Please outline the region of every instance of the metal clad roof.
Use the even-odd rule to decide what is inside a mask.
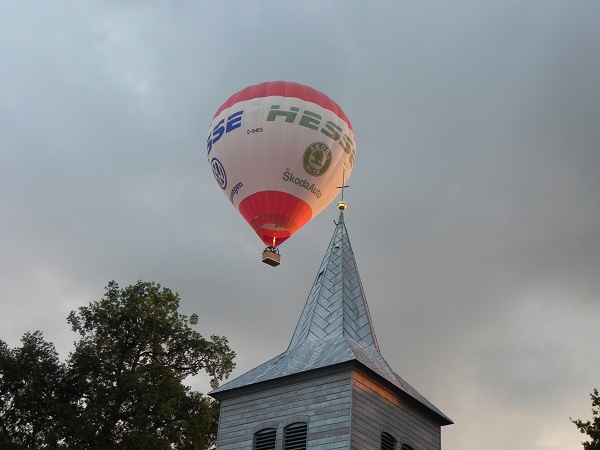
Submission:
[[[340,219],[321,265],[302,314],[290,343],[289,350],[305,339],[321,340],[342,336],[350,337],[361,345],[371,347],[374,351],[379,349],[373,328],[358,271],[343,218],[343,213],[340,213]]]
[[[394,372],[380,353],[358,270],[344,221],[342,211],[334,232],[287,350],[281,354],[211,392],[213,394],[295,374],[351,361],[358,361],[450,423],[452,421]]]

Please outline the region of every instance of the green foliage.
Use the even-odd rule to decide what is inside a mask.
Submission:
[[[590,394],[592,401],[592,409],[593,417],[592,421],[571,420],[577,427],[582,434],[587,434],[591,440],[582,443],[584,450],[600,450],[600,396],[598,390],[594,389],[592,394]]]
[[[53,345],[44,340],[40,331],[33,333],[26,333],[21,340],[23,347],[9,350],[5,342],[0,341],[0,445],[4,449],[25,449],[45,447],[50,448],[57,448],[59,439],[59,428],[58,423],[65,414],[64,405],[61,399],[61,387],[65,368],[58,360],[58,356]]]
[[[225,337],[213,336],[208,340],[190,327],[199,321],[196,315],[187,317],[178,313],[179,299],[177,294],[155,283],[139,282],[122,290],[115,282],[110,282],[102,299],[72,312],[67,319],[72,329],[81,336],[65,364],[60,363],[53,345],[44,341],[40,332],[24,335],[22,348],[11,350],[0,340],[0,448],[19,450],[23,448],[174,449],[207,449],[215,442],[218,407],[215,401],[191,390],[183,381],[203,371],[209,374],[213,388],[232,371],[234,355]]]

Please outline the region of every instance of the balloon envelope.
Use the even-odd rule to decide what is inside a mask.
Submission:
[[[216,112],[210,127],[207,142],[207,156],[217,182],[225,195],[266,245],[277,247],[325,208],[335,198],[350,175],[354,164],[356,145],[351,123],[340,107],[326,95],[312,88],[296,83],[278,81],[263,83],[248,87],[230,97]]]

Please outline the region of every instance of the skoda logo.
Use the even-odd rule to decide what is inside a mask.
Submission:
[[[303,159],[303,165],[304,169],[309,175],[316,176],[320,176],[328,170],[331,164],[331,151],[325,143],[320,142],[316,142],[309,145],[304,152]]]
[[[216,158],[211,159],[211,164],[214,176],[219,185],[222,189],[226,189],[227,183],[227,178],[225,170],[221,162]]]

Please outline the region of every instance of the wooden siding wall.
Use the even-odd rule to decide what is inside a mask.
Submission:
[[[375,382],[363,373],[355,371],[353,378],[353,392],[352,437],[351,450],[371,450],[380,448],[381,438],[381,432],[385,431],[393,436],[400,444],[407,444],[416,450],[441,450],[441,427],[422,413],[407,405],[396,395]]]
[[[381,432],[389,432],[398,442],[398,448],[403,444],[408,444],[415,450],[441,450],[441,427],[430,418],[404,402],[396,395],[360,371],[350,369],[342,372],[333,373],[314,378],[299,378],[292,383],[265,387],[222,401],[217,446],[217,450],[251,450],[254,432],[264,428],[275,428],[277,432],[276,450],[282,448],[283,427],[295,422],[308,422],[307,448],[317,450],[375,450],[381,447]]]
[[[271,426],[277,428],[277,450],[282,448],[283,427],[298,420],[308,422],[308,448],[325,450],[348,449],[350,439],[351,389],[351,371],[328,375],[315,379],[300,381],[287,385],[258,391],[222,401],[218,435],[217,450],[252,450],[253,433],[263,428]]]

